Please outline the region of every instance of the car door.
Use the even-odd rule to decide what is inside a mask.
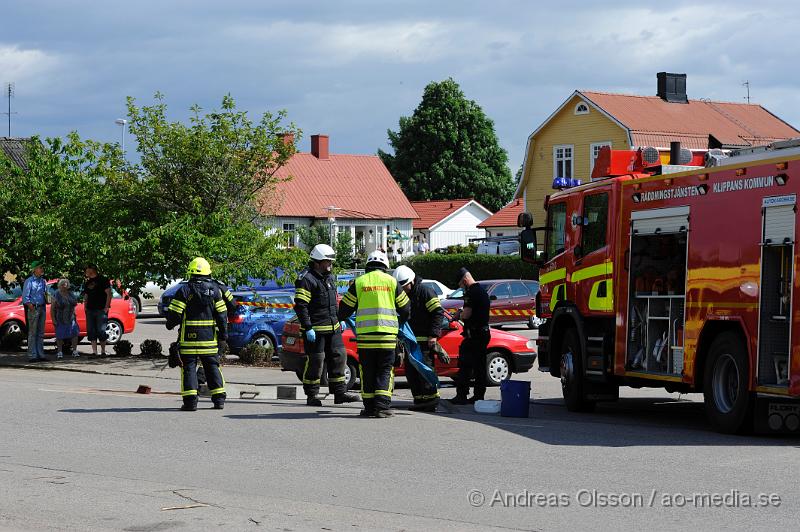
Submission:
[[[443,364],[438,357],[435,357],[435,367],[439,376],[457,373],[458,365],[459,349],[463,338],[461,335],[462,330],[458,322],[454,322],[451,329],[450,320],[446,314],[443,319],[442,329],[442,333],[439,339],[440,344],[448,354],[450,358],[450,364]]]
[[[502,282],[496,284],[490,288],[489,294],[490,302],[490,323],[504,323],[514,320],[513,313],[513,303],[511,297],[511,290],[508,282]]]
[[[528,312],[534,308],[535,302],[535,298],[522,281],[511,281],[510,284],[511,292],[511,296],[515,313],[514,320],[517,321],[527,321],[529,316]]]

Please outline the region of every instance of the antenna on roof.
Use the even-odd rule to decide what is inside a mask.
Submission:
[[[5,88],[4,92],[6,92],[8,101],[8,111],[2,114],[8,115],[8,137],[11,137],[11,114],[17,114],[16,112],[12,113],[11,108],[11,99],[14,94],[15,88],[15,82],[8,82],[4,84]]]
[[[746,95],[745,99],[749,105],[750,103],[750,84],[749,80],[747,80],[742,83],[742,86],[746,87]]]

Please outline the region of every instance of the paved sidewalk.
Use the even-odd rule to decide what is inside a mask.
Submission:
[[[11,367],[50,370],[70,371],[108,375],[143,377],[179,380],[179,373],[177,369],[167,367],[167,359],[142,359],[138,357],[122,357],[110,356],[101,358],[83,354],[80,358],[65,358],[58,361],[52,353],[47,354],[48,360],[43,362],[29,362],[26,351],[13,353],[0,352],[0,367]],[[225,365],[223,370],[227,383],[243,385],[258,386],[299,385],[296,375],[291,372],[284,372],[279,368],[232,366]]]

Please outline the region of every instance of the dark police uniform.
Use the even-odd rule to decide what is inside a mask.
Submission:
[[[431,286],[422,283],[423,279],[418,276],[413,283],[409,295],[411,310],[409,324],[421,349],[424,364],[435,370],[435,354],[428,346],[428,339],[433,338],[439,339],[444,317],[444,313],[438,297]],[[437,400],[440,396],[436,386],[430,383],[420,375],[413,365],[405,361],[405,374],[412,392],[415,404],[424,403]]]
[[[314,397],[319,393],[323,362],[327,365],[329,392],[340,397],[346,393],[345,371],[347,357],[342,338],[342,333],[337,314],[337,293],[335,281],[329,273],[321,274],[311,268],[303,273],[295,283],[295,294],[294,307],[303,333],[312,328],[315,332],[317,341],[311,342],[304,336],[305,351],[307,356],[302,378],[304,391],[308,397]]]
[[[471,316],[464,323],[463,339],[459,349],[458,373],[456,378],[457,390],[457,397],[466,398],[469,391],[470,380],[474,378],[475,382],[473,398],[477,400],[484,399],[486,388],[486,358],[488,344],[490,340],[489,321],[490,302],[488,294],[482,286],[476,282],[464,291],[464,307],[472,309]]]
[[[182,366],[181,393],[185,407],[197,406],[197,363],[199,358],[203,366],[212,400],[217,407],[222,407],[226,398],[223,377],[219,367],[219,342],[227,339],[227,321],[226,304],[218,284],[207,276],[193,275],[188,282],[181,285],[169,305],[166,313],[168,330],[180,325],[179,341],[178,341]]]

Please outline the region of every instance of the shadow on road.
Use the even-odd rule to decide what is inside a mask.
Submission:
[[[64,409],[57,411],[64,413],[130,413],[153,412],[174,412],[179,411],[179,407],[155,408],[150,407],[146,408],[136,407],[137,408],[132,407],[130,408],[109,408],[87,409]]]

